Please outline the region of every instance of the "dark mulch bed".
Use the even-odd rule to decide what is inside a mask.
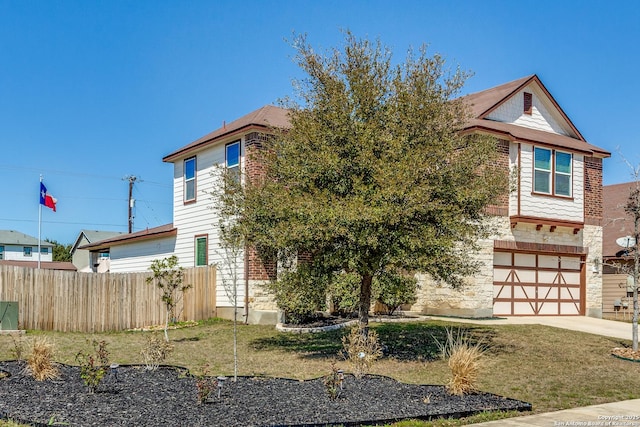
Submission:
[[[95,394],[88,393],[76,367],[60,365],[60,377],[56,380],[40,382],[23,373],[23,365],[16,361],[0,362],[0,417],[46,425],[55,422],[59,425],[86,426],[310,426],[340,425],[351,426],[385,423],[408,418],[427,419],[441,417],[461,417],[484,411],[531,410],[531,404],[486,393],[479,393],[460,397],[450,396],[442,386],[412,385],[400,383],[388,377],[366,376],[359,380],[347,374],[343,394],[335,400],[330,400],[321,379],[303,381],[258,377],[239,377],[237,382],[226,380],[219,400],[216,394],[208,403],[198,404],[196,380],[182,368],[163,367],[151,372],[140,366],[119,367],[117,377],[108,374]],[[2,372],[10,374],[2,378]]]

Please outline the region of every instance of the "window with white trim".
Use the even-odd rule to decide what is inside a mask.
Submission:
[[[4,246],[0,246],[0,260],[3,260],[4,258]]]
[[[534,165],[533,192],[538,193],[562,196],[571,197],[572,193],[572,154],[565,152],[536,147],[534,149]]]
[[[26,257],[31,257],[32,255],[32,247],[23,247],[23,255]]]
[[[236,141],[225,146],[225,165],[228,172],[238,180],[240,176],[240,141]]]
[[[196,156],[188,159],[184,160],[184,202],[195,201],[196,197]]]

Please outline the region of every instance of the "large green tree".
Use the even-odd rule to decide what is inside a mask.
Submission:
[[[264,177],[245,182],[243,214],[240,225],[248,241],[266,253],[306,254],[312,267],[303,269],[327,277],[338,271],[356,273],[360,279],[359,321],[362,327],[367,327],[373,278],[385,272],[423,272],[456,286],[477,268],[468,253],[477,247],[478,238],[487,231],[483,211],[507,190],[507,171],[496,167],[496,140],[480,135],[461,135],[460,131],[470,117],[468,107],[458,95],[467,77],[465,71],[445,69],[445,60],[439,55],[429,56],[426,48],[408,54],[403,63],[395,64],[391,51],[380,43],[357,38],[346,31],[344,47],[317,53],[302,35],[293,44],[297,52],[296,60],[307,76],[295,82],[296,96],[284,102],[290,110],[291,127],[267,142],[254,160],[264,163]]]

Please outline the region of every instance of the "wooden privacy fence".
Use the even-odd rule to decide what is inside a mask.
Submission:
[[[146,279],[152,273],[84,273],[39,269],[0,265],[0,301],[18,301],[19,328],[26,329],[87,332],[98,332],[129,329],[164,324],[167,310],[161,300],[161,292],[155,284],[147,284]],[[180,320],[203,320],[216,316],[216,267],[199,267],[184,270],[184,284],[193,285],[184,294],[176,310]]]

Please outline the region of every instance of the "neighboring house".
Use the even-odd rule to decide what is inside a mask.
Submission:
[[[38,239],[34,237],[12,230],[0,230],[0,260],[21,261],[33,261],[37,263],[39,259],[38,254]],[[53,244],[45,241],[40,241],[40,262],[53,262]]]
[[[634,182],[603,186],[603,209],[604,213],[603,236],[603,288],[602,292],[603,306],[603,314],[608,317],[629,316],[632,312],[633,277],[621,268],[626,268],[630,273],[633,268],[633,255],[629,256],[626,247],[620,245],[615,240],[622,239],[619,243],[624,243],[625,237],[634,235],[634,227],[633,218],[624,211],[632,190],[639,184]],[[633,245],[632,240],[628,244]]]
[[[122,232],[89,230],[81,230],[71,249],[72,261],[73,264],[79,272],[89,272],[94,271],[94,266],[90,259],[90,251],[86,249],[80,249],[80,247],[91,243],[96,242],[110,238],[126,234]],[[99,258],[108,258],[110,252],[103,252]]]
[[[176,246],[176,237],[177,231],[172,224],[164,225],[128,234],[124,234],[88,244],[79,246],[78,249],[90,251],[90,266],[92,272],[110,272],[114,273],[125,272],[147,272],[153,260],[165,258],[174,254]]]
[[[502,198],[500,203],[490,209],[488,218],[495,230],[491,238],[480,241],[481,250],[477,257],[483,267],[462,289],[455,290],[422,277],[418,302],[411,308],[424,313],[481,317],[523,315],[583,315],[602,317],[602,278],[599,269],[602,252],[602,161],[611,153],[588,143],[535,74],[494,88],[466,96],[465,100],[471,105],[473,117],[463,131],[489,134],[497,137],[501,163],[511,174],[511,191]]]
[[[513,191],[503,196],[499,204],[488,209],[488,219],[496,230],[493,236],[480,242],[482,249],[477,256],[483,267],[462,289],[455,290],[444,284],[434,283],[425,275],[419,275],[421,286],[417,301],[410,310],[421,313],[481,317],[512,315],[578,315],[601,316],[602,277],[596,270],[602,255],[602,160],[611,154],[587,142],[538,78],[534,75],[465,97],[472,110],[473,118],[462,132],[491,134],[498,138],[499,161],[513,178]],[[174,176],[173,251],[184,267],[224,263],[218,241],[215,212],[210,194],[219,181],[214,178],[217,167],[241,170],[247,176],[259,175],[261,167],[252,158],[251,151],[259,148],[274,128],[288,128],[288,110],[272,106],[265,106],[220,128],[166,156],[163,160],[174,164]],[[240,276],[239,302],[249,323],[276,323],[277,307],[262,285],[276,274],[276,265],[265,262],[250,248],[239,265]],[[126,254],[132,257],[137,253],[125,236],[82,247],[93,251],[110,249],[111,267],[114,272],[116,243],[127,247]],[[228,316],[234,311],[223,285],[224,273],[219,269],[217,298],[219,316]],[[129,268],[124,257],[118,261],[120,268]],[[146,240],[149,246],[158,239]]]

